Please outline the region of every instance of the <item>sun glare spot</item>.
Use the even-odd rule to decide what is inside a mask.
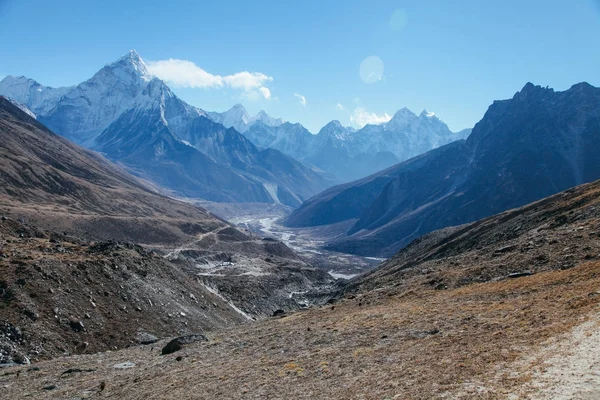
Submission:
[[[379,57],[375,56],[369,56],[364,59],[361,64],[359,72],[361,80],[366,83],[374,83],[378,81],[382,80],[383,76],[384,68],[384,63]]]
[[[405,9],[396,9],[392,14],[389,21],[390,28],[395,31],[398,31],[404,29],[408,21],[408,15]]]

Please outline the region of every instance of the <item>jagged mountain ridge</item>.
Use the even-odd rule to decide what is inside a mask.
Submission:
[[[405,107],[397,112],[389,122],[378,125],[367,125],[358,130],[344,126],[338,121],[332,121],[322,128],[315,136],[300,124],[284,123],[270,126],[259,122],[249,122],[243,134],[258,146],[275,148],[299,160],[313,165],[336,176],[340,181],[351,181],[368,175],[397,163],[454,141],[468,137],[470,129],[454,133],[434,114],[425,110],[418,116]]]
[[[280,118],[275,118],[270,116],[263,110],[259,111],[254,117],[251,117],[243,106],[239,103],[234,105],[231,109],[221,113],[217,112],[210,112],[207,114],[209,118],[216,122],[221,124],[228,128],[234,127],[239,132],[243,133],[248,129],[251,124],[260,123],[268,126],[275,127],[283,124],[285,122]]]
[[[347,233],[348,237],[328,246],[332,249],[366,255],[390,255],[417,237],[436,229],[470,222],[548,196],[575,185],[600,178],[600,156],[592,150],[600,144],[600,90],[586,83],[578,84],[563,92],[556,92],[529,83],[511,99],[493,103],[468,139],[451,143],[361,180],[332,188],[309,200],[285,221],[292,226],[311,226],[354,220],[354,225]]]
[[[104,153],[136,174],[165,188],[179,196],[198,196],[211,201],[282,203],[289,206],[297,206],[305,199],[331,185],[331,179],[283,155],[265,160],[272,152],[260,155],[260,151],[235,130],[228,131],[227,138],[218,135],[219,128],[212,126],[210,132],[198,132],[198,128],[208,124],[197,122],[208,118],[207,113],[184,102],[172,93],[166,84],[151,74],[143,60],[134,50],[115,62],[105,66],[90,79],[75,87],[56,89],[45,88],[30,80],[17,85],[23,79],[7,77],[0,84],[0,92],[30,107],[40,121],[62,135],[82,145]],[[34,95],[41,86],[43,93],[52,93],[42,103]],[[255,118],[269,122],[265,112]],[[205,140],[191,140],[203,134]],[[282,165],[273,165],[273,160],[279,160]],[[154,137],[159,131],[162,141]],[[128,144],[119,149],[120,144]],[[279,168],[283,173],[277,174]]]

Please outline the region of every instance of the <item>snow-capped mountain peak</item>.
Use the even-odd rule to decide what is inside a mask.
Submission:
[[[146,64],[135,50],[132,50],[116,61],[105,66],[97,75],[103,72],[110,73],[112,79],[116,79],[125,84],[142,84],[151,81],[154,77],[150,72]]]
[[[250,117],[245,109],[242,105],[238,103],[228,110],[221,114],[213,113],[219,116],[215,121],[220,123],[226,127],[233,127],[239,131],[243,130],[243,127],[247,125],[250,121]]]
[[[331,138],[339,142],[343,142],[350,139],[350,133],[347,128],[342,125],[339,120],[332,120],[319,131],[317,137],[322,137],[322,140],[327,138]]]
[[[343,126],[339,120],[333,120],[326,124],[323,129],[343,128]]]
[[[425,109],[424,109],[419,116],[419,117],[424,118],[422,117],[431,118],[435,117],[437,118],[434,112],[430,112]]]
[[[419,117],[407,108],[405,107],[396,112],[390,121],[384,125],[385,130],[392,131],[397,131],[405,129],[414,121]]]
[[[261,110],[257,113],[258,114],[250,119],[250,123],[257,122],[263,123],[265,125],[273,127],[281,125],[284,123],[283,119],[279,118],[274,118],[267,114],[264,110]]]
[[[248,130],[249,126],[255,123],[260,123],[270,127],[276,127],[281,125],[285,122],[280,118],[274,118],[270,116],[262,109],[255,117],[250,117],[244,106],[238,103],[228,110],[222,113],[216,112],[209,112],[208,115],[213,121],[221,124],[228,128],[234,127],[239,132],[245,132]]]

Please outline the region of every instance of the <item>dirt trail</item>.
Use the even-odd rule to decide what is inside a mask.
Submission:
[[[591,319],[576,327],[569,333],[565,335],[559,340],[549,344],[534,358],[535,362],[541,360],[541,364],[533,374],[531,387],[537,392],[529,397],[535,399],[600,399],[600,314],[595,314]]]

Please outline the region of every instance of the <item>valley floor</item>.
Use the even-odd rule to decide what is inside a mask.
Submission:
[[[330,251],[323,248],[326,243],[344,234],[350,228],[349,223],[322,227],[300,228],[289,228],[277,223],[290,213],[291,209],[285,206],[254,203],[223,203],[201,202],[201,206],[241,228],[254,232],[265,237],[274,238],[281,241],[293,249],[305,260],[311,264],[327,271],[336,279],[349,279],[376,266],[385,259],[369,257],[363,257],[350,254]]]
[[[599,336],[600,263],[591,261],[572,268],[538,273],[530,276],[472,284],[454,289],[436,290],[423,286],[394,284],[361,294],[349,295],[335,304],[312,308],[292,314],[210,333],[208,342],[190,345],[172,355],[162,356],[160,350],[165,341],[154,345],[134,347],[119,351],[68,357],[0,370],[0,387],[7,398],[89,398],[96,397],[137,399],[190,398],[216,399],[334,399],[527,398],[597,398]]]

